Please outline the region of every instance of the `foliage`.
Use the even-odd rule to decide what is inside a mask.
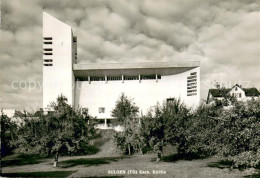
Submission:
[[[260,138],[260,100],[251,100],[247,102],[235,102],[233,106],[225,109],[215,105],[201,105],[186,122],[187,122],[188,126],[186,129],[187,137],[184,149],[186,154],[190,155],[191,154],[203,157],[215,154],[229,158],[229,160],[233,162],[235,167],[247,166],[248,167],[254,167],[259,166],[260,156],[259,158]]]
[[[24,123],[19,130],[18,134],[18,138],[15,143],[18,147],[17,151],[21,153],[30,154],[52,155],[53,154],[87,154],[88,143],[90,139],[94,137],[96,133],[94,126],[93,120],[88,117],[81,115],[79,111],[76,111],[70,106],[66,103],[67,99],[63,96],[59,96],[56,103],[52,103],[53,112],[49,112],[46,116],[41,112],[39,119],[34,119],[26,118]]]
[[[124,93],[122,93],[116,103],[116,105],[114,109],[112,111],[112,117],[113,117],[117,118],[117,122],[120,124],[126,124],[124,123],[128,120],[126,119],[136,118],[139,111],[139,109],[132,100],[127,97]]]
[[[247,151],[240,153],[237,155],[233,156],[229,156],[228,159],[229,160],[233,162],[235,167],[256,167],[260,168],[260,150],[259,148],[257,152],[251,151]]]
[[[158,103],[153,112],[152,110],[147,114],[138,119],[126,119],[124,127],[125,127],[124,132],[120,132],[115,134],[116,141],[118,146],[126,153],[134,152],[138,152],[145,153],[151,151],[157,152],[159,160],[162,154],[163,148],[167,143],[174,145],[179,145],[179,148],[181,148],[182,143],[185,138],[183,132],[185,129],[185,121],[189,115],[189,111],[180,100],[174,100],[170,103],[165,103],[161,107]],[[123,108],[122,103],[119,108]],[[124,109],[119,110],[124,112]]]
[[[140,126],[138,119],[129,119],[125,121],[124,131],[116,133],[115,134],[114,136],[117,143],[117,146],[126,153],[131,154],[131,153],[141,151],[142,153],[142,146],[143,146],[141,141]]]
[[[260,99],[256,100],[251,100],[247,102],[238,102],[231,108],[224,111],[220,116],[222,120],[216,127],[216,132],[218,133],[218,137],[216,139],[216,143],[218,143],[218,148],[217,152],[221,155],[230,157],[230,160],[233,160],[236,166],[242,165],[243,162],[247,166],[251,166],[256,167],[260,160],[259,154],[260,142]]]
[[[140,146],[138,138],[140,134],[139,127],[138,118],[137,120],[138,115],[137,114],[139,110],[139,109],[132,100],[127,97],[124,93],[122,93],[116,103],[115,107],[112,111],[112,116],[116,118],[118,123],[122,125],[124,128],[123,132],[116,133],[115,135],[115,139],[117,143],[117,146],[121,148],[124,152],[130,154],[135,151],[141,148],[140,147]]]
[[[159,160],[163,151],[163,147],[168,143],[178,147],[178,151],[182,153],[182,147],[186,140],[185,131],[186,125],[185,121],[189,116],[189,111],[183,103],[179,99],[175,99],[168,103],[164,103],[163,106],[157,105],[154,112],[150,111],[142,120],[142,128],[141,128],[144,140],[148,142],[149,147],[154,151],[157,152],[158,160]]]
[[[12,122],[10,118],[2,112],[1,115],[1,157],[3,157],[9,154],[15,149],[15,145],[12,144],[12,140],[13,141],[17,139],[17,129],[18,131],[17,125],[13,122]]]
[[[228,93],[232,90],[230,89],[226,89],[225,87],[221,87],[218,85],[216,90],[218,90],[219,95],[224,99],[220,100],[218,98],[214,98],[214,103],[215,101],[216,106],[221,106],[219,107],[227,106],[231,105],[237,102],[237,100],[235,96],[230,95],[230,93]]]
[[[260,142],[260,99],[256,100],[255,99],[245,102],[234,101],[230,96],[226,96],[226,103],[219,105],[217,103],[208,105],[202,104],[195,110],[188,108],[179,100],[175,99],[169,103],[165,103],[161,106],[157,105],[154,111],[149,112],[140,118],[140,123],[133,119],[125,122],[125,132],[116,134],[117,143],[125,152],[130,145],[133,152],[143,151],[144,153],[150,150],[156,151],[159,159],[162,152],[162,148],[168,143],[177,147],[178,153],[177,158],[201,158],[216,154],[220,156],[228,157],[229,161],[233,162],[235,167],[247,166],[248,167],[255,167],[259,166],[260,158],[259,154]],[[228,107],[224,106],[234,103]]]

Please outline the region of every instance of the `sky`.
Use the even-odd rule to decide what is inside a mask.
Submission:
[[[108,1],[86,0],[1,0],[0,53],[0,107],[6,109],[20,109],[35,110],[42,107],[42,14],[43,10],[72,27],[74,35],[78,36],[78,63],[141,62],[158,61],[162,62],[173,61],[200,61],[201,71],[201,99],[205,100],[209,89],[217,82],[226,87],[231,87],[237,83],[245,87],[255,87],[260,89],[260,0],[163,0],[157,1],[153,0],[112,0]]]

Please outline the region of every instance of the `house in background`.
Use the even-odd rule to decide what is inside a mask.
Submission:
[[[2,113],[1,114],[5,115],[11,119],[11,121],[18,125],[21,125],[24,121],[25,118],[31,119],[35,119],[40,117],[41,111],[36,111],[35,113],[31,113],[24,111],[23,112],[18,110],[12,109],[1,109]]]
[[[218,88],[214,89],[209,89],[207,100],[207,102],[208,104],[214,102],[215,99],[219,100],[223,100],[225,96],[232,96],[236,98],[238,102],[239,101],[245,101],[253,99],[256,99],[260,97],[260,93],[257,89],[253,87],[254,88],[244,88],[240,85],[237,84],[231,88],[226,88],[222,89]]]

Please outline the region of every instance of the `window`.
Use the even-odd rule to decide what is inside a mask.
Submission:
[[[50,59],[44,59],[44,62],[52,62],[54,60]]]
[[[187,79],[196,79],[198,77],[196,76],[191,76],[187,77]]]
[[[44,55],[52,55],[52,53],[48,53],[44,52]]]
[[[105,77],[90,77],[90,81],[105,81]]]
[[[124,76],[124,80],[139,80],[139,76]]]
[[[54,66],[51,64],[44,64],[44,66]]]
[[[120,76],[108,76],[107,79],[109,81],[113,81],[122,80],[122,77]]]
[[[151,80],[156,79],[156,75],[142,75],[141,78],[143,80]],[[161,76],[157,76],[158,79],[161,79]]]
[[[103,107],[99,107],[99,113],[105,113],[105,108]]]
[[[239,97],[240,99],[242,95],[240,94],[242,93],[239,93]]]
[[[45,48],[44,51],[52,51],[52,48]]]
[[[75,36],[73,36],[73,42],[77,42],[77,37]]]
[[[52,37],[44,37],[44,40],[52,40]]]
[[[44,44],[52,44],[52,42],[44,42]]]
[[[235,87],[235,91],[237,91],[237,87]]]
[[[175,99],[173,98],[168,98],[167,101],[167,105],[172,105],[173,104]]]

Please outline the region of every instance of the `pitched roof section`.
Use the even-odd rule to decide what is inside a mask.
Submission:
[[[221,89],[223,90],[217,89],[209,89],[209,93],[211,93],[213,97],[223,97],[224,94],[226,94],[231,91],[230,87],[229,89]]]
[[[244,92],[245,90],[245,95],[248,96],[260,96],[260,92],[255,88],[243,88]]]

